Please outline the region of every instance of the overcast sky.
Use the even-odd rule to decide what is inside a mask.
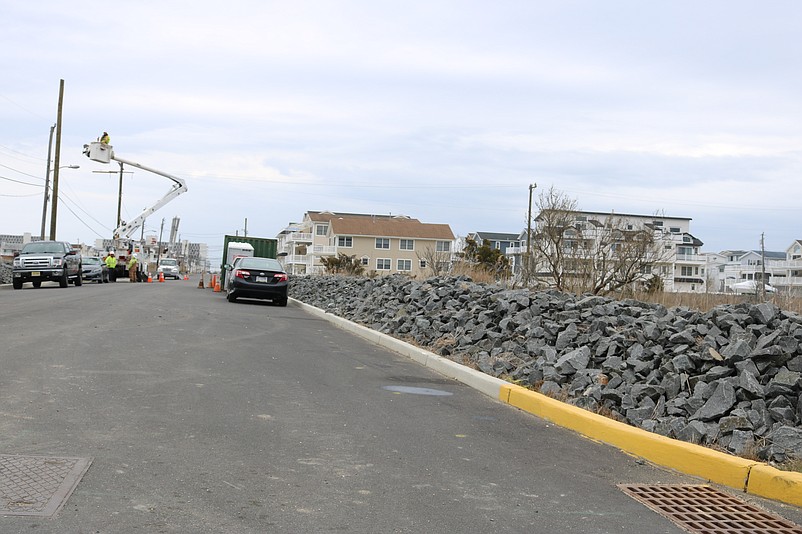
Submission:
[[[116,155],[185,178],[189,190],[146,220],[146,235],[157,235],[161,220],[179,216],[181,239],[209,243],[211,255],[220,255],[223,234],[242,233],[247,218],[249,235],[271,237],[309,210],[408,215],[425,222],[449,224],[457,236],[474,231],[517,232],[526,227],[529,183],[566,192],[583,210],[692,217],[691,232],[706,244],[702,250],[757,249],[763,232],[767,250],[783,250],[802,235],[802,3],[796,0],[750,1],[468,1],[188,1],[84,2],[0,0],[3,23],[0,45],[0,234],[39,233],[49,131],[57,116],[59,80],[65,81],[60,165],[81,165],[79,170],[61,169],[58,238],[92,244],[99,237],[110,237],[117,220],[117,176],[94,172],[120,169],[91,161],[81,154],[82,146],[108,130]],[[123,219],[132,219],[171,188],[168,179],[134,168],[123,180]]]

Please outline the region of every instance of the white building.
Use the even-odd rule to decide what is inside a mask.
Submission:
[[[656,240],[663,249],[657,254],[658,260],[643,273],[645,278],[649,275],[657,275],[662,279],[664,291],[674,292],[704,292],[708,290],[708,274],[707,258],[699,251],[703,243],[691,234],[690,229],[691,218],[581,211],[572,212],[573,224],[563,229],[566,244],[570,246],[575,240],[593,241],[595,236],[600,235],[614,219],[616,227],[626,231],[635,231],[643,229],[653,232]],[[518,242],[506,250],[514,266],[519,264],[527,249],[526,229],[518,237]],[[541,213],[536,218],[533,233],[539,231],[548,219]]]

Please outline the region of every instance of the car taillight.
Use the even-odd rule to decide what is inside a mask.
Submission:
[[[234,273],[234,276],[240,278],[245,278],[250,277],[250,272],[245,270],[241,270],[237,269]]]
[[[284,273],[278,273],[274,275],[274,281],[277,282],[283,282],[288,280],[288,275]]]

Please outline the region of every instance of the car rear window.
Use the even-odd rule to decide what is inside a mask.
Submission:
[[[242,258],[237,267],[245,269],[261,269],[273,271],[284,271],[281,265],[277,260],[268,258]]]

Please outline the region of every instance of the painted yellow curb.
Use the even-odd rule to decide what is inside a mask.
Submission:
[[[515,385],[501,387],[500,396],[501,400],[560,426],[574,430],[588,437],[614,446],[659,465],[671,468],[743,491],[746,487],[750,472],[756,462],[732,456],[697,445],[669,438],[627,425]]]
[[[751,469],[749,480],[748,489],[748,493],[791,504],[802,507],[802,473],[790,472],[782,471],[770,466],[763,464],[758,464]]]

